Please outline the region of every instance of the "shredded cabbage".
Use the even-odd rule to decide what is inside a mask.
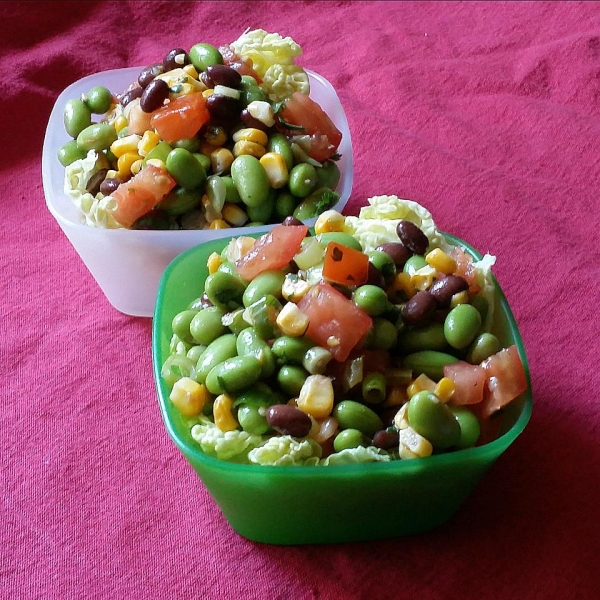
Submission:
[[[321,454],[321,448],[318,443],[310,439],[299,440],[287,435],[275,436],[268,439],[265,444],[250,451],[248,457],[251,463],[268,466],[299,466],[314,465],[318,464]]]
[[[222,432],[211,420],[206,417],[201,417],[198,423],[191,428],[191,434],[193,438],[207,455],[214,456],[219,459],[237,462],[247,462],[247,456],[249,451],[263,443],[265,439],[260,436],[250,434],[244,431],[236,430],[226,432]]]
[[[358,464],[376,462],[390,462],[391,456],[384,451],[372,446],[366,447],[359,446],[359,447],[343,450],[337,453],[332,454],[319,462],[319,466],[347,465],[352,464]]]

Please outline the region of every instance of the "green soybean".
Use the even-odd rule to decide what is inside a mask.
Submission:
[[[227,328],[222,324],[222,318],[225,313],[219,306],[213,306],[202,309],[195,315],[190,323],[190,331],[191,335],[196,342],[207,346],[216,339],[227,332]]]
[[[177,216],[185,213],[199,205],[201,201],[202,195],[201,191],[197,190],[192,190],[181,187],[177,187],[170,192],[159,202],[158,207],[165,211],[172,216]]]
[[[231,176],[227,175],[228,176],[221,176],[221,180],[222,180],[225,187],[225,201],[229,203],[233,203],[238,204],[242,202],[241,198],[239,194]]]
[[[205,292],[209,300],[215,305],[232,309],[242,306],[242,302],[243,294],[246,288],[246,283],[238,276],[227,273],[217,270],[216,272],[208,276],[205,282]]]
[[[473,447],[479,438],[481,431],[479,420],[477,418],[469,409],[463,406],[456,406],[450,405],[449,408],[454,417],[458,422],[460,429],[460,436],[454,447],[461,449]]]
[[[255,207],[266,201],[270,190],[269,182],[266,171],[257,158],[250,155],[242,155],[235,158],[231,166],[231,177],[240,197],[245,205],[249,207]]]
[[[77,143],[79,147],[87,151],[92,150],[101,151],[107,149],[117,138],[116,130],[112,124],[104,123],[97,123],[89,126],[82,130],[77,136]]]
[[[88,93],[85,101],[92,113],[99,114],[104,114],[111,108],[112,102],[112,93],[105,86],[94,86]]]
[[[265,435],[271,428],[267,421],[263,410],[259,407],[248,405],[239,406],[237,413],[237,419],[243,430],[252,435]]]
[[[204,383],[208,374],[212,368],[229,358],[235,357],[237,353],[236,346],[236,336],[233,334],[226,334],[217,338],[209,344],[199,358],[196,367],[196,380],[200,383]]]
[[[243,304],[247,307],[254,303],[262,297],[271,294],[277,298],[281,298],[282,291],[282,287],[285,277],[285,273],[280,270],[266,270],[259,274],[249,283],[244,292],[243,297]]]
[[[367,314],[370,316],[378,316],[383,314],[387,309],[389,303],[386,292],[381,288],[374,285],[367,284],[358,287],[353,293],[352,300],[357,307],[362,309]]]
[[[165,165],[169,173],[181,187],[192,190],[201,186],[206,182],[206,172],[191,152],[183,148],[174,148],[168,155],[165,162]]]
[[[416,271],[428,264],[423,256],[415,254],[408,258],[404,265],[403,270],[406,273],[412,276]]]
[[[66,132],[73,138],[77,138],[81,132],[91,125],[91,113],[90,109],[85,102],[80,99],[73,99],[68,101],[65,105],[63,116],[63,120]]]
[[[330,242],[334,242],[341,244],[359,251],[362,251],[362,247],[359,241],[353,236],[347,233],[341,232],[327,232],[316,235],[316,237],[320,244],[326,247]]]
[[[176,355],[172,354],[166,359],[161,368],[161,376],[168,385],[172,386],[180,379],[184,377],[189,377],[192,373],[195,363],[187,356]]]
[[[400,333],[398,340],[398,346],[403,352],[408,353],[424,350],[431,350],[440,351],[445,349],[448,345],[444,333],[444,327],[442,323],[431,323],[421,328],[406,330]]]
[[[351,400],[344,400],[335,406],[333,410],[333,416],[336,418],[341,429],[357,429],[365,435],[372,438],[375,433],[383,428],[383,424],[379,416],[370,408],[358,402]]]
[[[206,349],[206,345],[195,345],[190,348],[186,354],[186,357],[193,361],[194,366],[196,365],[199,358],[202,353]]]
[[[271,347],[273,354],[277,357],[279,364],[291,364],[302,365],[306,354],[309,349],[315,346],[315,343],[307,337],[293,337],[284,335],[274,340]]]
[[[247,327],[241,331],[238,335],[236,343],[236,348],[238,356],[253,356],[259,360],[261,367],[261,378],[269,378],[276,370],[275,358],[272,351],[267,342],[262,339],[253,327]]]
[[[333,190],[335,190],[339,183],[341,176],[340,170],[335,161],[328,160],[323,163],[322,167],[316,169],[317,177],[317,187],[327,187]]]
[[[173,148],[181,148],[186,150],[194,154],[199,150],[200,146],[200,139],[196,137],[192,137],[174,141],[172,144]]]
[[[204,154],[194,152],[193,154],[196,159],[199,163],[204,169],[207,173],[211,168],[211,162],[210,157]]]
[[[432,379],[437,381],[443,377],[443,367],[448,364],[453,364],[459,361],[458,358],[450,354],[438,351],[428,350],[423,350],[408,354],[404,357],[402,366],[412,370],[415,376],[421,373],[425,374]]]
[[[366,344],[371,348],[385,350],[391,350],[396,345],[398,336],[398,331],[395,325],[390,321],[381,317],[375,317],[371,328],[367,335]]]
[[[296,199],[288,190],[280,190],[275,199],[274,211],[274,215],[279,222],[283,221],[287,217],[292,215],[296,207]]]
[[[386,281],[390,281],[396,274],[397,270],[394,261],[390,255],[381,250],[373,250],[366,253],[369,259],[369,262],[379,270]]]
[[[164,141],[160,141],[155,147],[150,150],[144,159],[145,164],[149,160],[154,159],[158,159],[165,163],[169,154],[173,149],[171,145]]]
[[[316,168],[308,163],[301,163],[294,166],[290,172],[288,184],[289,190],[293,195],[299,198],[305,198],[315,189],[317,182]]]
[[[248,387],[259,380],[261,373],[261,366],[259,361],[255,356],[247,355],[245,356],[237,356],[226,359],[211,369],[206,377],[205,384],[209,392],[213,394],[220,394],[226,392],[231,393]]]
[[[84,158],[87,154],[85,150],[81,149],[77,144],[76,140],[71,140],[65,144],[58,149],[57,153],[58,159],[62,166],[66,167],[71,164],[75,161]]]
[[[326,210],[331,208],[338,202],[340,195],[329,188],[325,187],[320,187],[311,193],[298,204],[294,211],[293,216],[302,221],[317,216]]]
[[[309,374],[304,368],[294,365],[284,365],[279,370],[277,374],[277,381],[283,392],[291,397],[297,397],[305,381]]]
[[[184,342],[191,343],[195,341],[190,330],[191,322],[198,312],[194,310],[184,310],[177,314],[172,321],[172,330],[175,335]]]
[[[229,312],[225,314],[222,320],[223,324],[233,333],[237,335],[242,331],[251,326],[244,318],[244,308],[240,308]]]
[[[467,347],[475,338],[481,326],[481,316],[478,310],[473,306],[469,304],[459,304],[450,311],[446,317],[444,323],[444,334],[449,344],[456,349],[462,349]]]
[[[258,334],[262,339],[267,340],[274,338],[279,334],[275,324],[277,317],[282,308],[281,302],[274,295],[268,294],[252,304],[246,309],[249,314],[249,318]]]
[[[267,223],[271,220],[274,210],[277,193],[273,188],[270,188],[266,198],[263,202],[255,206],[246,206],[246,211],[251,222]]]
[[[441,402],[434,393],[427,391],[421,391],[411,397],[407,411],[408,420],[412,428],[429,441],[435,449],[446,449],[452,447],[459,441],[461,432],[460,425],[447,405]]]
[[[485,322],[489,309],[489,304],[487,300],[484,296],[480,295],[474,295],[470,301],[471,305],[475,307],[480,313],[482,322]]]
[[[499,351],[501,349],[501,345],[497,337],[491,333],[485,332],[476,337],[470,346],[466,356],[467,363],[478,364]]]
[[[188,54],[192,64],[199,73],[206,70],[210,66],[219,64],[223,64],[223,57],[215,46],[207,43],[198,43],[191,47]]]
[[[334,450],[337,452],[341,452],[343,450],[356,448],[360,446],[364,446],[368,443],[363,433],[357,429],[346,429],[338,433],[335,437],[333,443]]]
[[[267,151],[275,153],[281,155],[284,159],[289,173],[294,167],[294,157],[288,139],[282,134],[276,133],[271,135],[268,142]]]
[[[240,103],[243,108],[247,107],[252,101],[264,101],[268,99],[265,93],[258,85],[256,80],[250,76],[242,76],[242,80],[240,88]]]

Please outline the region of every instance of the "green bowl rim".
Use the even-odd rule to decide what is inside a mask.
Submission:
[[[523,394],[524,401],[521,413],[511,428],[498,438],[484,445],[406,461],[399,460],[364,464],[342,465],[335,465],[335,474],[352,474],[357,475],[366,468],[378,470],[382,473],[391,472],[395,474],[412,473],[423,470],[427,465],[441,467],[463,457],[484,458],[489,455],[495,459],[522,433],[532,414],[533,402],[529,367],[522,338],[512,311],[505,295],[494,276],[492,276],[500,302],[500,306],[508,323],[508,328],[524,367],[527,383],[527,389]],[[168,392],[160,374],[161,369],[157,359],[161,353],[161,315],[165,286],[171,274],[186,257],[209,244],[227,244],[233,235],[204,243],[187,250],[171,261],[162,275],[158,290],[152,327],[152,348],[153,372],[157,389],[160,409],[164,424],[170,437],[185,457],[191,462],[205,463],[207,467],[219,468],[226,472],[264,475],[266,469],[275,474],[293,473],[295,477],[313,476],[320,471],[314,466],[268,466],[229,462],[205,454],[198,445],[190,444],[179,436],[171,416],[171,410],[176,410],[168,402]],[[478,260],[482,258],[481,254],[469,244],[453,235],[441,232],[447,240],[456,245],[462,246]],[[330,473],[330,469],[326,468],[324,474]]]

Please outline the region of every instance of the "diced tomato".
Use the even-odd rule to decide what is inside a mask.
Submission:
[[[451,403],[457,405],[469,405],[476,404],[482,401],[486,382],[486,372],[484,368],[479,365],[473,365],[464,361],[458,362],[444,366],[444,376],[453,380],[455,384],[455,391],[451,399]]]
[[[310,150],[308,152],[309,156],[315,160],[323,162],[335,154],[342,140],[342,134],[321,106],[306,94],[296,92],[285,101],[285,105],[279,114],[284,121],[293,125],[303,127],[302,133],[311,136]],[[285,123],[281,123],[281,129],[286,130]]]
[[[151,113],[151,126],[156,129],[161,138],[167,142],[173,142],[194,137],[203,125],[209,121],[210,115],[206,106],[206,100],[201,93],[194,93],[176,98],[167,105],[162,107]]]
[[[345,285],[358,286],[367,282],[369,271],[369,260],[367,255],[360,251],[350,247],[335,242],[331,242],[327,245],[323,267],[323,277],[329,281]]]
[[[293,226],[276,225],[271,231],[257,239],[251,249],[234,263],[236,270],[241,277],[248,281],[252,280],[260,273],[266,270],[281,269],[288,265],[300,249],[301,243],[308,231],[308,226],[301,225]]]
[[[325,282],[319,282],[299,301],[298,306],[302,312],[309,317],[309,325],[306,334],[310,339],[329,350],[336,361],[344,361],[372,326],[372,319],[341,293]]]
[[[487,387],[482,406],[482,417],[489,417],[515,399],[527,389],[527,380],[524,368],[516,347],[513,345],[502,350],[485,360],[482,364],[487,376]]]
[[[248,58],[241,58],[230,46],[226,45],[227,46],[220,46],[219,51],[223,58],[224,64],[235,70],[242,75],[248,75],[253,77],[260,84],[263,80],[253,68],[252,61]]]
[[[131,227],[136,220],[148,212],[175,187],[176,181],[168,174],[167,169],[148,164],[131,179],[121,184],[111,195],[118,204],[113,216],[120,224],[126,227]]]
[[[472,294],[476,294],[482,289],[477,280],[477,273],[473,265],[473,258],[459,247],[457,246],[450,251],[450,256],[457,262],[457,267],[453,274],[463,277],[469,284],[469,292]]]

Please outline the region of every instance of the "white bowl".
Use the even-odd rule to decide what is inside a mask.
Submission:
[[[65,89],[58,98],[51,113],[44,141],[42,159],[42,177],[47,206],[114,308],[128,315],[149,317],[153,315],[159,281],[167,265],[180,253],[203,242],[219,238],[268,231],[272,226],[230,228],[221,230],[192,230],[170,231],[136,230],[95,228],[85,224],[82,213],[64,192],[64,168],[57,159],[57,150],[71,139],[65,131],[63,120],[64,105],[70,99],[79,97],[96,85],[103,85],[115,93],[121,93],[136,79],[142,67],[106,71],[82,78]],[[311,89],[310,97],[322,106],[343,135],[338,152],[343,156],[338,163],[341,173],[341,179],[337,189],[341,198],[334,208],[341,212],[350,197],[353,178],[353,162],[351,138],[345,114],[335,90],[327,80],[314,72],[308,71]],[[314,218],[306,223],[313,224]]]

